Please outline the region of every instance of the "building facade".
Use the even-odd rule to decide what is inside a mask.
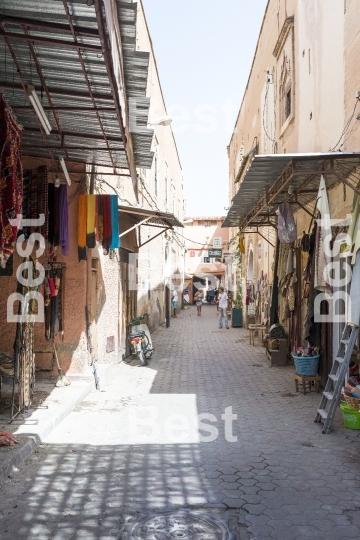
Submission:
[[[181,282],[184,269],[184,249],[182,236],[183,194],[181,167],[171,127],[158,121],[166,112],[150,36],[141,2],[105,2],[97,0],[90,5],[79,5],[72,13],[62,3],[51,7],[42,0],[38,0],[29,7],[27,3],[2,2],[0,15],[7,19],[4,29],[8,61],[0,66],[1,106],[1,136],[5,142],[13,126],[5,118],[22,127],[21,146],[17,148],[15,173],[21,181],[21,195],[16,202],[18,214],[25,209],[25,186],[30,192],[32,218],[40,208],[46,217],[45,250],[42,254],[35,246],[25,255],[44,268],[46,283],[61,283],[51,293],[39,282],[39,292],[50,302],[44,306],[51,319],[31,323],[33,337],[27,340],[32,374],[41,371],[44,377],[57,374],[54,351],[56,347],[62,370],[70,375],[87,375],[94,360],[104,370],[115,365],[129,353],[128,333],[130,320],[137,314],[149,313],[148,323],[151,331],[165,321],[173,273]],[[21,324],[9,321],[8,297],[16,291],[23,258],[12,245],[13,255],[0,271],[0,352],[9,362],[20,362],[19,348],[14,351],[14,342]],[[31,39],[26,37],[18,11],[29,9],[26,26],[31,29]],[[105,214],[111,225],[111,237],[105,238]],[[61,221],[57,201],[59,193],[63,193]],[[1,236],[9,227],[2,218],[0,228]],[[65,244],[59,237],[60,227],[66,238]],[[15,76],[9,84],[9,69]],[[19,309],[15,301],[12,316]],[[48,226],[58,228],[49,234]],[[114,204],[105,211],[102,205]],[[6,219],[14,216],[14,208]],[[46,308],[55,305],[53,312]]]
[[[184,219],[184,233],[186,250],[185,263],[185,273],[188,278],[193,280],[195,288],[203,288],[207,290],[211,287],[216,287],[220,285],[227,286],[227,275],[229,262],[224,262],[229,253],[229,234],[227,229],[220,228],[225,217],[217,216],[204,216],[202,217],[188,217]],[[191,295],[195,291],[191,289]]]
[[[360,30],[359,26],[360,6],[355,2],[292,0],[269,0],[266,9],[248,81],[228,149],[230,202],[233,217],[237,204],[239,219],[225,220],[232,225],[230,237],[234,251],[239,237],[244,235],[243,274],[243,288],[245,299],[250,286],[258,288],[265,275],[268,286],[274,285],[274,261],[277,238],[277,214],[271,205],[272,201],[288,201],[294,216],[299,242],[304,231],[308,232],[315,209],[321,173],[307,179],[307,187],[297,185],[296,177],[301,171],[295,171],[294,179],[276,193],[261,175],[261,156],[270,155],[268,173],[274,172],[273,188],[283,171],[279,170],[276,175],[271,164],[277,157],[289,155],[288,163],[303,159],[303,166],[311,171],[310,159],[314,160],[317,154],[322,157],[322,172],[336,153],[360,152],[360,93],[360,75],[355,59],[360,52]],[[331,219],[344,220],[351,215],[358,174],[355,166],[349,177],[345,175],[333,181],[325,174]],[[246,185],[253,172],[257,170],[248,200],[253,196],[253,203],[249,202],[247,216],[241,214],[240,194],[246,194]],[[258,213],[256,205],[267,195],[269,204]],[[334,350],[339,340],[339,331],[335,328],[332,338]],[[259,321],[270,316],[269,310],[256,313]],[[306,310],[306,301],[299,298],[303,318]],[[297,263],[303,269],[306,257],[302,254]],[[289,319],[280,320],[291,333]],[[299,330],[296,346],[303,345]],[[302,327],[304,321],[299,319],[296,326]],[[300,154],[313,155],[301,159]],[[340,162],[335,162],[340,173]]]

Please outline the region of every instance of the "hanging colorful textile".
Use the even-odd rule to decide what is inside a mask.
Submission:
[[[87,195],[87,214],[86,237],[86,246],[89,248],[95,248],[96,244],[95,239],[95,211],[96,195]]]
[[[97,236],[98,236],[97,240],[102,243],[103,237],[103,231],[104,227],[103,222],[103,198],[102,196],[98,196],[98,223]]]
[[[49,222],[48,229],[49,227],[48,236],[48,241],[51,246],[55,245],[54,241],[55,229],[55,191],[56,189],[53,183],[49,183],[51,184],[48,184],[48,198],[49,218]]]
[[[22,213],[24,218],[27,219],[38,220],[43,213],[45,220],[42,226],[38,226],[24,227],[23,231],[25,237],[29,237],[31,233],[38,232],[46,239],[48,239],[49,231],[48,181],[47,168],[46,166],[41,166],[36,169],[24,171],[23,178],[23,195]]]
[[[23,189],[22,167],[21,160],[21,129],[14,117],[10,108],[7,104],[3,95],[0,93],[0,263],[4,269],[7,261],[13,252],[15,247],[18,229],[18,224],[16,220],[13,225],[9,221],[17,219],[17,215],[22,213]]]
[[[330,292],[331,288],[327,282],[327,271],[328,265],[331,261],[331,258],[328,252],[329,248],[329,243],[332,238],[331,224],[330,217],[330,213],[325,181],[323,176],[321,176],[320,184],[317,199],[317,207],[320,212],[321,221],[317,229],[316,238],[315,263],[315,278],[314,285],[316,289],[325,292]]]
[[[297,235],[296,227],[291,209],[289,203],[285,202],[280,204],[278,210],[278,236],[281,243],[289,244],[293,243],[296,239]]]
[[[86,260],[86,251],[87,229],[87,195],[79,195],[78,222],[78,255],[79,261]]]
[[[60,185],[59,210],[60,219],[59,236],[59,245],[62,249],[62,255],[65,257],[69,254],[69,229],[68,206],[68,200],[67,185]]]
[[[103,205],[103,242],[102,240],[103,249],[108,253],[112,239],[111,220],[111,208],[110,195],[102,195]]]
[[[95,195],[95,238],[96,242],[99,242],[99,201],[101,198],[101,196]]]
[[[353,208],[350,227],[349,226],[348,234],[351,239],[351,245],[352,257],[351,264],[355,265],[357,252],[360,247],[360,226],[359,228],[360,220],[359,222],[360,216],[360,196],[356,193],[354,193]]]
[[[111,227],[112,237],[110,247],[110,249],[115,249],[120,248],[119,227],[119,219],[118,202],[118,198],[115,194],[110,196],[111,214]]]

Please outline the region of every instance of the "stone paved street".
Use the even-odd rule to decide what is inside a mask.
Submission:
[[[148,368],[122,364],[117,379],[101,393],[93,392],[53,433],[2,489],[0,497],[0,535],[2,540],[127,539],[166,540],[174,538],[199,539],[269,539],[284,540],[311,539],[335,540],[360,538],[360,439],[358,432],[345,429],[339,411],[331,435],[321,435],[321,426],[313,422],[320,395],[294,393],[293,367],[270,368],[262,347],[249,345],[248,332],[242,329],[218,330],[215,306],[203,306],[203,317],[197,317],[195,308],[182,312],[178,320],[172,320],[170,329],[160,328],[153,336],[156,350]],[[174,535],[168,534],[170,517],[165,528],[140,528],[135,525],[162,512],[168,515],[189,516],[199,520],[197,528],[180,528]],[[218,437],[211,442],[201,441],[195,423],[196,415],[205,413],[215,415],[204,422],[203,438],[210,437],[210,426],[218,429]],[[226,434],[228,439],[237,437],[237,442],[226,441],[222,416],[229,406],[238,417]],[[213,518],[217,532],[209,533],[206,528]],[[157,415],[153,427],[149,421]]]

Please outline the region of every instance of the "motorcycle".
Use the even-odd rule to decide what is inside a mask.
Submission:
[[[147,365],[147,360],[150,359],[154,350],[152,344],[150,333],[147,325],[141,322],[147,316],[147,312],[145,314],[136,318],[131,321],[129,325],[131,329],[129,338],[132,349],[132,354],[136,355],[142,366]]]

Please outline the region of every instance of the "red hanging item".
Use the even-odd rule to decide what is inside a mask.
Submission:
[[[17,215],[22,213],[23,188],[21,156],[21,139],[22,135],[21,130],[4,98],[3,94],[0,94],[0,265],[5,268],[7,261],[12,254],[15,248],[18,229]]]

